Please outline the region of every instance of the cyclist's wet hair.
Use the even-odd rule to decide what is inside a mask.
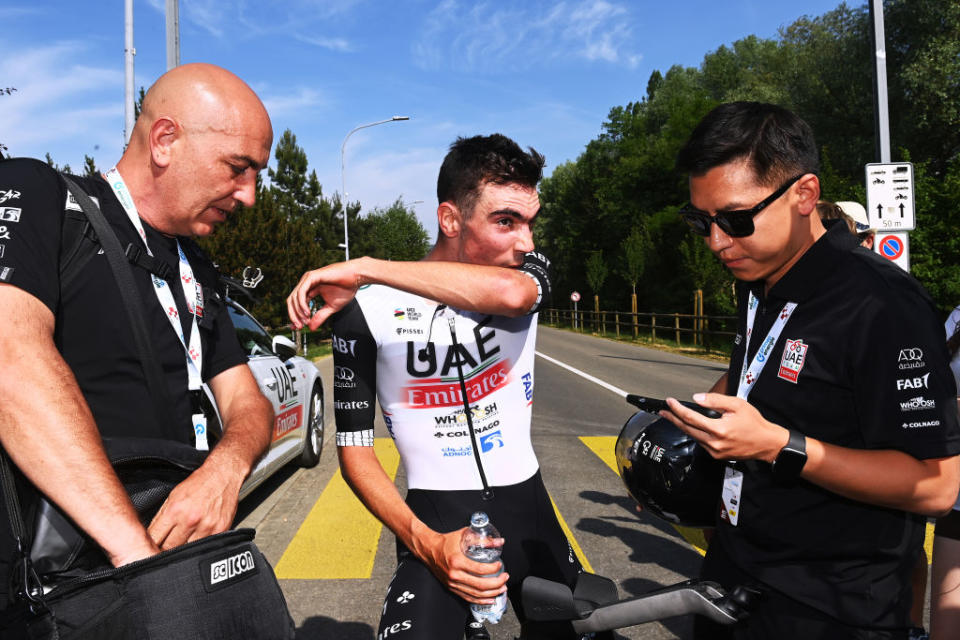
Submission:
[[[813,133],[808,124],[791,111],[773,104],[754,102],[733,102],[719,105],[706,115],[695,128],[690,137],[677,156],[677,169],[695,176],[702,175],[711,169],[739,160],[746,160],[754,171],[758,184],[769,186],[777,185],[798,174],[819,173],[819,159]]]
[[[542,176],[545,158],[531,147],[525,152],[512,139],[500,134],[494,134],[488,136],[460,137],[451,145],[440,169],[437,186],[438,203],[451,202],[467,217],[472,211],[482,186],[487,183],[502,184],[516,184],[535,189]]]

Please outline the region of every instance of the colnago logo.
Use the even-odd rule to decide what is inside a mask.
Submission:
[[[928,388],[928,380],[930,373],[928,373],[920,377],[897,379],[897,390],[911,390],[924,388]]]
[[[464,404],[458,379],[438,379],[425,380],[421,383],[403,388],[407,408],[422,408],[455,406]],[[481,400],[495,391],[507,385],[510,380],[510,363],[505,361],[495,364],[480,372],[475,372],[466,377],[465,383],[468,402],[472,403]]]
[[[936,408],[936,401],[919,396],[911,399],[905,402],[900,402],[901,411],[913,411],[931,409]]]
[[[210,569],[210,582],[211,586],[249,572],[256,569],[254,558],[251,552],[248,550],[216,562],[212,563]]]
[[[332,335],[332,347],[338,352],[345,355],[350,355],[356,357],[356,339],[352,340],[346,340],[335,335]]]
[[[906,429],[923,428],[940,426],[940,420],[934,420],[932,421],[910,422],[905,422],[902,424],[902,428]]]
[[[454,438],[470,436],[469,428],[465,426],[458,430],[445,432],[439,431],[434,434],[434,437],[440,438],[445,437]],[[477,427],[473,430],[475,434],[481,434],[496,428],[500,426],[500,420],[496,420],[486,425]]]
[[[360,410],[369,408],[369,401],[363,400],[365,401],[336,401],[333,403],[336,410]]]

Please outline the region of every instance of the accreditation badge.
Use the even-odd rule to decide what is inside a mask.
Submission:
[[[723,510],[721,514],[721,518],[727,521],[733,526],[737,526],[740,511],[741,497],[743,482],[743,472],[728,464],[724,470],[724,479],[721,496],[723,505]]]

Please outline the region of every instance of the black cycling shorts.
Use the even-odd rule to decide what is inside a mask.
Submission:
[[[459,491],[409,490],[406,501],[415,514],[428,526],[442,534],[468,526],[472,512],[484,510],[505,540],[502,558],[504,569],[509,574],[508,593],[513,608],[523,627],[523,638],[578,639],[568,623],[526,623],[520,595],[522,581],[528,574],[573,585],[581,567],[558,522],[539,472],[519,484],[493,488],[494,498],[484,501],[479,490]],[[398,637],[402,640],[462,640],[466,622],[471,616],[468,603],[448,590],[423,564],[398,541],[398,566],[388,589],[378,632],[378,638]]]

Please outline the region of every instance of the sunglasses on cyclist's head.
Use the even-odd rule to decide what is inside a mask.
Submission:
[[[750,209],[743,210],[719,211],[713,216],[708,213],[695,208],[689,202],[680,208],[679,214],[696,234],[705,237],[710,235],[711,224],[716,223],[729,237],[745,237],[751,235],[755,230],[753,218],[780,197],[795,183],[806,174],[800,174],[790,179],[772,194]]]

